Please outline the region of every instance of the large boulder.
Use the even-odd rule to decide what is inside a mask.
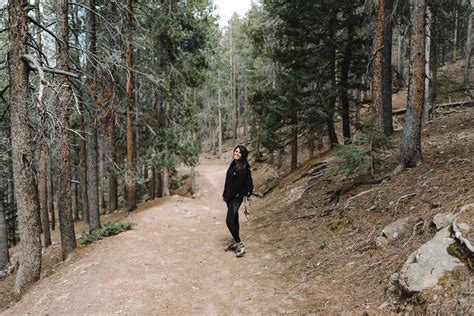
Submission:
[[[424,244],[417,250],[412,253],[404,264],[400,272],[399,282],[403,291],[409,294],[414,294],[437,284],[439,279],[443,276],[445,272],[450,271],[459,266],[463,265],[459,259],[450,255],[446,249],[456,241],[450,237],[450,225],[439,231],[431,240]]]

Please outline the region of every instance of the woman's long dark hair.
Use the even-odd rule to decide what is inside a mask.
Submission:
[[[238,145],[234,148],[233,153],[234,153],[237,148],[239,149],[241,154],[241,158],[238,160],[234,160],[234,163],[235,161],[237,171],[240,172],[245,169],[247,168],[250,169],[250,166],[247,160],[248,155],[248,151],[246,147],[243,145]]]

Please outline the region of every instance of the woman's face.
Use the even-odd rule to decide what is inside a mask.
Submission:
[[[233,156],[235,161],[236,160],[240,160],[242,155],[240,149],[241,148],[236,148],[234,151]]]

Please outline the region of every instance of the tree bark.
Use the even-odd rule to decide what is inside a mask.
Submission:
[[[341,67],[341,76],[340,80],[341,92],[341,111],[344,143],[350,142],[351,135],[350,124],[350,109],[348,93],[348,79],[351,61],[352,59],[353,33],[353,28],[350,24],[348,27],[348,36],[346,46],[345,48],[343,61]]]
[[[33,167],[34,161],[34,150],[30,133],[28,112],[29,94],[29,74],[28,67],[22,59],[27,53],[28,29],[27,2],[9,0],[8,5],[8,13],[10,24],[10,54],[10,87],[11,95],[10,112],[13,170],[18,217],[18,225],[21,243],[19,258],[20,266],[16,276],[15,291],[20,293],[40,277],[41,267],[41,244],[39,211],[36,196],[37,192]]]
[[[58,171],[59,175],[58,180],[58,213],[61,243],[62,257],[64,261],[70,252],[77,246],[75,237],[74,226],[72,215],[72,201],[71,194],[72,190],[71,181],[71,169],[69,143],[69,120],[68,107],[72,99],[71,87],[67,75],[59,75],[58,80],[61,87],[58,100],[58,114],[62,127],[58,141],[59,159]],[[57,5],[57,14],[58,36],[61,41],[58,45],[59,51],[58,65],[60,69],[69,70],[68,39],[68,4],[67,0],[58,0]]]
[[[6,216],[5,211],[3,208],[3,201],[4,200],[0,199],[0,270],[2,270],[7,267],[10,263],[9,253],[8,242],[8,238],[7,227],[5,218]]]
[[[115,122],[115,111],[112,109],[107,119],[107,130],[109,138],[108,142],[109,148],[109,158],[111,161],[110,165],[114,165],[117,161],[117,157],[116,136],[117,130]],[[109,192],[108,197],[108,212],[111,213],[118,209],[118,189],[117,176],[115,172],[112,167],[108,167],[108,173],[109,183],[108,188]]]
[[[51,245],[51,238],[49,221],[48,210],[48,186],[47,169],[48,165],[47,161],[48,159],[48,155],[46,145],[42,144],[40,148],[39,174],[39,193],[40,209],[41,219],[43,238],[43,243],[46,248]]]
[[[375,48],[376,52],[374,60],[374,107],[376,115],[375,119],[376,125],[378,130],[386,135],[393,133],[392,116],[392,70],[391,66],[392,44],[392,20],[391,13],[393,6],[393,0],[378,0],[376,7],[377,14],[376,15],[377,22],[375,40]]]
[[[94,230],[101,227],[100,220],[98,182],[98,149],[97,126],[97,99],[96,88],[97,82],[96,57],[96,19],[95,15],[96,7],[96,0],[87,0],[88,11],[86,9],[86,37],[88,52],[86,69],[88,74],[87,81],[87,85],[89,89],[89,96],[88,100],[89,106],[88,111],[89,111],[86,123],[87,135],[86,139],[87,169],[87,184],[89,219],[89,230]]]
[[[464,77],[464,85],[466,90],[470,90],[470,64],[472,52],[473,40],[472,38],[473,36],[474,12],[474,0],[471,0],[471,13],[468,20],[468,26],[466,44],[465,54]]]
[[[219,154],[219,158],[221,157],[222,153],[222,132],[223,134],[222,127],[222,118],[221,99],[221,91],[219,87],[218,94],[218,142]]]
[[[421,136],[421,124],[424,101],[424,87],[425,71],[424,67],[425,59],[425,14],[426,0],[410,0],[410,19],[412,27],[410,38],[410,63],[411,67],[409,85],[407,108],[400,149],[400,162],[403,167],[413,167],[419,165],[422,161]]]
[[[298,147],[298,121],[297,116],[295,113],[293,120],[293,124],[291,128],[291,159],[290,170],[295,170],[297,167]]]
[[[48,191],[47,196],[48,194],[48,213],[49,211],[51,221],[50,222],[51,226],[51,230],[54,231],[56,228],[55,204],[55,191],[53,177],[53,168],[51,156],[53,155],[50,155],[50,159],[48,160],[47,173],[48,171],[47,179],[49,180],[47,189]],[[50,147],[50,151],[52,150]]]
[[[334,145],[339,143],[335,130],[334,119],[335,110],[336,102],[336,96],[334,91],[336,90],[336,46],[331,47],[330,62],[330,77],[331,89],[333,92],[331,98],[330,96],[327,112],[327,116],[326,123],[328,132],[328,136],[330,141],[331,147]],[[335,34],[333,29],[331,29],[332,37],[333,38]],[[335,19],[333,19],[333,23],[335,23]]]
[[[425,72],[426,76],[425,79],[425,86],[424,105],[422,117],[422,123],[425,124],[429,119],[429,111],[431,107],[431,92],[432,78],[432,74],[430,70],[431,60],[431,56],[430,52],[431,48],[431,38],[432,18],[432,14],[431,10],[428,5],[426,8],[426,14],[425,37],[426,37],[425,44],[425,60],[426,58],[425,67]]]
[[[127,79],[127,125],[127,165],[128,163],[127,172],[127,208],[129,212],[136,208],[136,179],[135,168],[136,170],[135,161],[136,149],[134,127],[134,111],[135,107],[134,88],[134,82],[132,70],[133,64],[133,49],[132,45],[133,19],[133,0],[127,0],[127,25],[126,48]]]

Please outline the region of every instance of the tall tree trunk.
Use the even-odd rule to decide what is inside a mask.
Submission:
[[[330,61],[330,79],[332,94],[329,100],[326,123],[327,124],[328,136],[330,141],[331,147],[334,145],[339,143],[336,133],[335,128],[334,122],[334,118],[336,103],[336,96],[334,91],[336,90],[336,48],[334,44],[331,48]],[[334,38],[334,31],[331,27],[331,33]],[[333,21],[335,23],[334,18]]]
[[[155,199],[156,185],[156,170],[154,166],[152,166],[151,169],[151,175],[150,192],[150,198],[151,200]]]
[[[48,181],[48,188],[47,186],[48,194],[47,192],[48,200],[48,211],[50,215],[51,222],[51,229],[53,232],[56,228],[55,203],[55,190],[53,178],[53,163],[51,157],[53,155],[50,155],[50,159],[48,161],[47,171],[48,173],[47,177]],[[52,149],[50,147],[50,153]]]
[[[41,231],[43,235],[43,242],[45,248],[51,246],[51,238],[49,226],[49,221],[47,205],[47,159],[49,159],[47,152],[46,144],[40,144],[39,165],[39,183],[38,187],[40,207],[40,215],[42,227]],[[38,58],[40,65],[42,65],[42,58],[41,54],[42,50],[42,46],[41,29],[37,26],[36,35],[36,44],[39,51]],[[36,20],[41,24],[40,2],[39,0],[35,0],[34,8]]]
[[[474,0],[471,0],[471,13],[468,20],[468,26],[466,44],[465,54],[464,77],[464,85],[466,90],[470,90],[470,64],[473,47],[473,36],[474,14]]]
[[[106,155],[104,154],[105,148],[105,141],[102,137],[98,142],[99,166],[99,197],[100,212],[101,214],[105,214],[106,207],[105,194],[106,187],[105,185],[106,177],[104,156]]]
[[[89,114],[86,122],[87,136],[86,140],[87,168],[87,181],[89,220],[89,230],[94,230],[101,227],[100,220],[98,182],[98,147],[97,124],[97,93],[96,91],[97,83],[96,42],[96,19],[95,15],[96,7],[96,0],[87,0],[88,11],[86,9],[86,27],[87,33],[86,38],[88,51],[87,66],[86,65],[88,77],[86,82],[89,89]]]
[[[133,49],[132,45],[133,19],[133,0],[127,0],[127,25],[126,48],[127,79],[127,125],[127,174],[127,208],[129,212],[136,208],[136,189],[135,158],[136,152],[134,125],[134,111],[135,107],[134,88],[134,82],[132,70],[133,64]]]
[[[295,170],[297,167],[298,146],[298,118],[296,112],[293,116],[293,120],[291,128],[291,157],[290,170]]]
[[[72,99],[71,87],[67,75],[59,75],[60,90],[58,104],[58,114],[62,127],[58,141],[59,159],[58,174],[59,172],[58,183],[58,213],[61,243],[62,257],[64,261],[69,253],[77,246],[75,237],[74,226],[72,215],[72,203],[71,194],[72,190],[71,183],[71,170],[69,140],[69,120],[68,107]],[[68,39],[68,4],[67,0],[58,0],[57,7],[57,14],[58,36],[62,42],[58,44],[59,52],[58,64],[59,68],[67,71],[69,70]]]
[[[376,15],[377,21],[375,40],[375,48],[376,52],[374,62],[374,105],[376,116],[376,125],[378,130],[386,135],[390,135],[393,131],[392,118],[392,71],[391,67],[392,39],[392,14],[393,0],[378,0],[376,9],[377,13]]]
[[[422,161],[421,138],[421,124],[424,101],[424,85],[425,73],[424,69],[425,59],[425,16],[426,0],[410,0],[410,19],[412,27],[410,39],[410,63],[411,67],[407,106],[403,131],[400,149],[400,162],[403,167],[413,167],[419,165]]]
[[[39,174],[39,192],[40,210],[42,227],[43,239],[44,247],[49,247],[51,244],[51,240],[49,220],[48,211],[48,189],[47,191],[48,184],[47,171],[48,163],[47,165],[48,155],[46,145],[42,144],[40,148]]]
[[[112,108],[107,119],[107,130],[109,138],[108,140],[109,150],[109,158],[112,162],[108,165],[113,165],[116,163],[117,159],[116,134],[115,112]],[[118,189],[117,176],[115,172],[112,167],[108,167],[108,172],[109,183],[108,188],[109,191],[108,196],[108,212],[111,213],[118,209]]]
[[[457,59],[458,38],[458,28],[459,16],[457,8],[455,9],[454,18],[454,23],[453,42],[453,61],[455,62]]]
[[[8,241],[8,237],[6,221],[5,217],[6,217],[5,211],[3,208],[3,201],[4,200],[0,199],[0,270],[2,270],[8,266],[10,262],[9,254]]]
[[[80,121],[80,126],[81,134],[85,137],[81,137],[79,141],[79,163],[80,173],[81,191],[81,195],[82,213],[84,222],[88,227],[89,223],[89,214],[88,190],[88,184],[87,177],[88,171],[87,164],[86,141],[85,126],[84,119],[84,115],[81,115],[79,119]],[[83,112],[84,109],[81,102],[79,105]]]
[[[221,157],[222,153],[222,133],[223,135],[222,126],[222,118],[221,99],[221,91],[219,87],[218,94],[218,134],[219,132],[218,139],[219,154],[219,158]]]
[[[9,0],[8,5],[8,13],[10,24],[10,51],[9,55],[10,61],[10,87],[11,95],[10,112],[13,171],[15,186],[15,199],[17,203],[18,225],[21,243],[19,259],[20,265],[16,278],[15,287],[16,292],[21,292],[32,283],[39,279],[41,268],[41,244],[39,211],[36,196],[37,192],[33,167],[34,161],[34,150],[30,133],[28,112],[29,94],[29,73],[27,64],[22,60],[27,53],[28,33],[27,2]]]
[[[343,128],[343,135],[345,143],[349,142],[351,137],[350,122],[350,109],[348,93],[348,79],[351,61],[352,59],[353,30],[353,28],[350,24],[348,27],[348,36],[347,43],[345,48],[343,61],[341,67],[341,77],[340,81],[341,89],[341,112]]]
[[[78,165],[79,171],[80,190],[81,202],[81,208],[82,218],[86,226],[89,226],[89,209],[88,194],[87,190],[88,186],[87,182],[87,175],[88,173],[87,168],[86,137],[87,139],[86,132],[85,122],[84,118],[86,110],[84,102],[79,102],[78,106],[79,110],[82,114],[79,118],[79,126],[81,137],[79,137],[79,167]],[[78,21],[79,20],[78,13],[77,9],[73,11],[72,27],[75,29],[79,28]],[[76,46],[80,46],[79,34],[75,32],[75,42]],[[78,54],[74,56],[74,62],[78,65],[80,65],[80,55]],[[79,99],[83,99],[82,95],[82,91],[80,88],[78,92],[79,95]]]
[[[438,39],[438,29],[437,31],[438,26],[437,19],[436,15],[433,15],[431,41],[431,47],[430,51],[431,55],[431,67],[432,71],[431,78],[432,78],[430,96],[431,111],[431,115],[433,119],[436,117],[436,106],[437,88],[438,82],[437,78],[438,58],[438,47],[437,43]]]
[[[431,107],[431,95],[432,75],[430,70],[431,60],[431,56],[430,52],[431,48],[431,38],[432,18],[432,14],[431,9],[428,5],[426,8],[426,16],[425,35],[426,39],[425,46],[425,56],[426,60],[425,65],[425,75],[426,73],[425,82],[424,107],[422,117],[422,123],[424,124],[428,121],[429,117],[429,111]]]

